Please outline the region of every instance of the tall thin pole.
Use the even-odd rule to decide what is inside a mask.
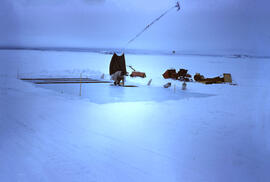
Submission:
[[[157,18],[154,20],[149,24],[141,31],[137,34],[134,36],[136,37],[134,37],[128,41],[125,47],[127,46],[137,38],[143,33],[151,26],[156,22],[159,20],[170,11],[175,8],[177,8],[177,11],[181,10],[180,9],[180,3],[178,2],[177,1],[176,5],[175,5],[167,10]]]
[[[80,94],[79,94],[81,97],[82,84],[82,73],[80,73]]]

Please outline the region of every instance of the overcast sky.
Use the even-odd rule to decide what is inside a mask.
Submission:
[[[50,46],[73,47],[123,47],[129,39],[130,39],[155,18],[175,4],[175,0],[60,0],[0,0],[0,45],[25,46]],[[232,51],[242,51],[250,53],[269,55],[270,49],[270,24],[269,26],[270,12],[268,9],[270,5],[270,1],[264,0],[186,0],[180,2],[182,6],[182,10],[178,12],[174,10],[169,13],[129,46],[128,48],[153,49],[168,49],[209,52],[219,51],[223,52]]]

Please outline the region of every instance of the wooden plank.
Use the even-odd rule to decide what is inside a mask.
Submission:
[[[125,85],[122,87],[137,87],[139,86],[133,85]]]
[[[88,78],[20,78],[20,80],[29,81],[52,81],[50,80],[55,81],[78,81],[82,80],[83,81],[100,81],[100,80]]]
[[[59,81],[53,82],[54,81],[50,82],[33,82],[36,84],[73,84],[88,83],[113,83],[109,81],[83,81],[81,82],[77,81],[79,82],[75,81],[77,82],[67,81],[63,82]]]

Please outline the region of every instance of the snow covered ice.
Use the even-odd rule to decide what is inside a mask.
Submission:
[[[147,73],[147,79],[135,78],[128,78],[127,83],[139,85],[138,88],[109,87],[105,84],[94,84],[87,86],[83,84],[82,97],[64,90],[39,86],[28,82],[21,81],[16,77],[57,77],[62,76],[69,77],[74,76],[79,77],[80,73],[91,78],[98,78],[105,72],[105,79],[109,79],[108,70],[111,55],[88,53],[32,51],[7,51],[1,50],[0,56],[0,181],[7,182],[14,181],[31,182],[41,181],[48,182],[60,181],[81,182],[97,181],[104,182],[148,181],[189,182],[237,182],[241,181],[250,182],[267,182],[270,178],[269,170],[270,166],[270,96],[269,75],[270,63],[268,59],[245,58],[239,59],[220,57],[179,56],[153,55],[138,55],[126,54],[127,65],[136,65],[137,69]],[[172,82],[172,87],[168,89],[161,87],[168,81],[163,79],[161,74],[167,69],[173,67],[177,69],[186,68],[193,75],[197,72],[209,77],[231,72],[233,80],[239,85],[233,86],[228,84],[206,85],[195,83],[187,83],[187,91],[181,90],[181,82]],[[120,92],[125,92],[124,96],[115,101],[110,98],[110,94],[114,95]],[[153,79],[151,86],[146,86],[149,79]],[[176,92],[172,89],[175,84]]]

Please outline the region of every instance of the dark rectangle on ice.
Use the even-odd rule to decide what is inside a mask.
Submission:
[[[53,82],[33,82],[36,84],[73,84],[88,83],[113,83],[109,81],[80,81],[82,82],[78,81],[72,81],[74,82],[70,81],[72,82],[68,81],[57,81]]]
[[[44,81],[48,81],[52,80],[57,81],[81,81],[79,80],[86,81],[100,81],[100,80],[88,78],[20,78],[20,80],[31,81],[41,80]]]
[[[87,78],[22,78],[19,80],[28,81],[29,81],[36,84],[71,84],[88,83],[112,83],[111,81],[107,81],[95,79]]]

